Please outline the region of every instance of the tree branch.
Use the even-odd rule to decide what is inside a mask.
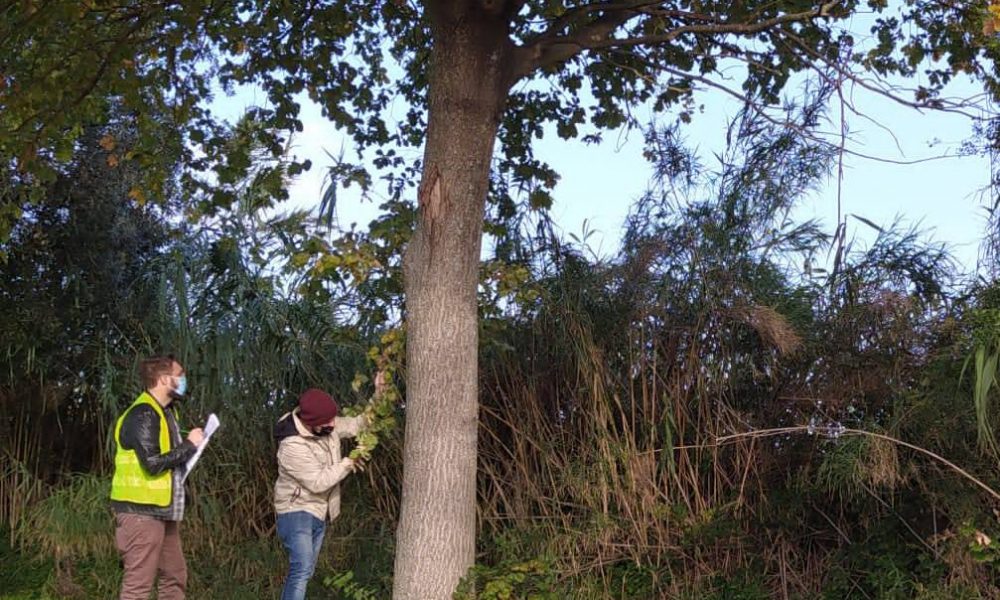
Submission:
[[[569,9],[566,13],[553,20],[546,30],[528,41],[532,43],[555,39],[559,37],[564,30],[580,23],[581,20],[594,13],[602,12],[606,13],[624,11],[638,10],[644,7],[661,4],[662,0],[633,0],[624,2],[612,3],[596,3],[586,4]]]
[[[788,31],[782,31],[781,36],[795,43],[803,53],[803,57],[810,65],[818,61],[826,65],[839,75],[867,90],[882,96],[904,106],[917,110],[926,109],[958,114],[975,120],[980,117],[961,109],[971,105],[964,103],[955,103],[939,98],[924,102],[920,102],[903,98],[888,89],[876,85],[845,68],[840,64],[832,61],[827,57],[817,52],[807,43],[798,36]],[[971,108],[981,108],[972,103]]]
[[[513,52],[515,62],[512,75],[515,81],[544,66],[557,64],[570,58],[582,49],[579,45],[564,43],[568,39],[606,39],[619,27],[633,17],[640,14],[639,8],[659,4],[647,0],[632,1],[606,4],[587,4],[571,10],[554,21],[547,30]],[[572,26],[582,19],[596,12],[605,13],[570,36],[563,36],[559,33]]]
[[[830,12],[842,0],[830,0],[815,9],[782,15],[754,23],[728,23],[714,19],[706,15],[681,13],[675,15],[702,22],[698,24],[683,25],[663,34],[622,38],[613,38],[614,32],[632,17],[645,13],[640,7],[649,6],[650,2],[628,3],[602,7],[605,13],[592,23],[569,35],[553,37],[549,34],[543,34],[530,44],[516,49],[515,78],[525,77],[532,72],[567,60],[584,50],[645,46],[668,43],[685,34],[727,34],[750,35],[790,23],[807,21],[817,17],[829,16]],[[558,21],[549,31],[554,31],[557,26],[566,27]]]
[[[946,159],[961,158],[962,154],[943,154],[914,159],[896,159],[863,153],[832,142],[816,134],[785,119],[777,118],[747,96],[729,87],[704,76],[689,73],[668,67],[658,67],[665,73],[699,82],[741,101],[744,105],[767,121],[777,126],[791,129],[818,144],[857,158],[888,164],[899,165],[913,165]]]

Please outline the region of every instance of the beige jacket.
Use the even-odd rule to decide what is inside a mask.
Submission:
[[[306,511],[320,519],[334,520],[340,513],[340,483],[350,472],[341,455],[341,439],[357,435],[364,427],[364,417],[336,417],[334,431],[328,436],[316,436],[299,420],[297,408],[291,414],[296,433],[280,439],[277,452],[278,476],[275,484],[274,499],[276,513],[281,514],[296,511]]]

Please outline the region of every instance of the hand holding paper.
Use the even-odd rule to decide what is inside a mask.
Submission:
[[[219,428],[220,422],[216,415],[213,413],[208,416],[207,422],[204,428],[204,436],[197,448],[196,453],[187,461],[184,476],[185,480],[190,473],[198,461],[201,455],[215,431]]]

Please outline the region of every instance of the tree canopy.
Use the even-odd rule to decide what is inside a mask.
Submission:
[[[39,180],[51,179],[54,159],[67,157],[88,123],[99,120],[113,97],[133,116],[140,136],[134,148],[121,158],[138,162],[147,180],[137,194],[162,200],[170,166],[157,161],[158,114],[166,115],[186,142],[183,181],[188,191],[198,190],[199,211],[233,202],[235,192],[228,188],[250,168],[244,149],[258,141],[276,155],[283,153],[288,136],[302,127],[297,110],[306,97],[322,106],[324,115],[351,135],[361,149],[374,148],[374,166],[397,171],[391,190],[413,182],[416,166],[401,159],[399,148],[421,146],[426,130],[427,91],[434,11],[445,14],[447,3],[430,1],[426,6],[404,1],[342,2],[190,2],[34,1],[6,3],[0,26],[0,151],[20,172]],[[851,79],[914,107],[974,111],[973,100],[947,98],[941,90],[957,76],[968,75],[983,82],[990,97],[997,94],[996,8],[984,1],[956,2],[941,0],[833,0],[825,3],[796,0],[774,2],[650,1],[593,2],[484,0],[470,3],[483,19],[495,20],[504,38],[497,46],[507,87],[522,81],[508,96],[499,135],[501,159],[497,169],[517,184],[544,192],[556,182],[550,169],[531,158],[531,141],[552,124],[560,137],[575,137],[586,125],[591,131],[638,124],[633,108],[646,102],[659,111],[676,105],[685,120],[693,109],[692,91],[697,87],[725,85],[716,76],[736,62],[745,72],[732,91],[762,105],[775,104],[793,73],[810,69],[833,81]],[[251,110],[256,126],[237,132],[225,129],[210,110],[211,98],[251,85],[265,90],[268,102]],[[876,15],[870,32],[852,30],[849,20],[868,10]],[[907,91],[887,82],[885,77],[920,75],[920,83]],[[284,196],[278,175],[262,172],[276,198]],[[8,231],[14,216],[8,207],[2,231]],[[311,165],[292,163],[291,174]]]

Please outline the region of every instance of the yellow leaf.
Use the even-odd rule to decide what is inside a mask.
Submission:
[[[110,167],[114,168],[114,167],[118,166],[119,162],[118,156],[115,154],[109,154],[107,158],[107,163]]]
[[[308,263],[311,257],[310,253],[306,252],[300,252],[293,255],[290,260],[290,264],[295,268],[299,268],[303,266]]]
[[[110,134],[106,134],[100,139],[99,144],[104,150],[109,152],[113,150],[116,146],[116,141],[114,137]]]
[[[130,189],[128,196],[136,201],[139,206],[144,206],[146,202],[146,198],[143,192],[139,187],[135,186]]]

